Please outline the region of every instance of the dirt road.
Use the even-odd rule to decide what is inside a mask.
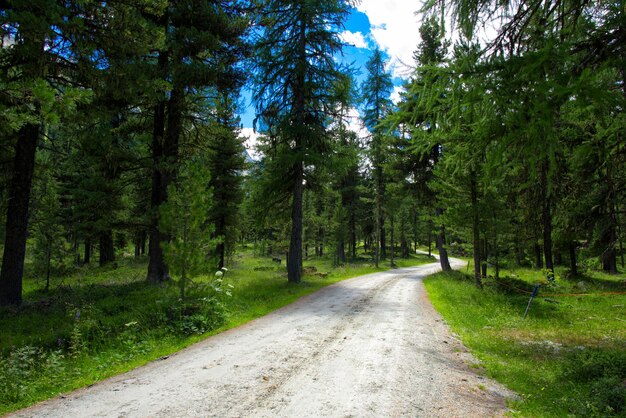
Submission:
[[[79,391],[40,404],[19,412],[16,416],[84,417],[89,416],[133,417],[144,416],[174,417],[189,416],[241,417],[386,417],[405,416],[442,417],[485,417],[503,415],[507,391],[494,382],[479,376],[467,366],[473,361],[449,331],[429,302],[421,278],[439,269],[437,263],[423,266],[361,276],[325,288],[267,316],[211,338],[169,357]]]

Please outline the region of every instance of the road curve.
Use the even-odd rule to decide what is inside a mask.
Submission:
[[[168,417],[197,416],[233,417],[392,417],[398,416],[449,417],[483,417],[503,415],[508,392],[498,384],[475,373],[467,364],[475,362],[448,329],[429,302],[421,278],[440,269],[437,263],[422,266],[366,275],[332,285],[257,320],[207,339],[163,360],[157,361],[89,387],[17,412],[16,417]],[[452,260],[453,265],[459,266],[460,260]]]

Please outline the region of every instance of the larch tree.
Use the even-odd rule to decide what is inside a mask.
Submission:
[[[385,150],[386,128],[382,123],[384,119],[392,110],[392,103],[390,97],[393,87],[391,76],[386,69],[386,63],[381,52],[377,47],[366,64],[367,76],[361,87],[364,117],[363,118],[365,125],[371,133],[370,152],[375,189],[376,225],[375,260],[377,268],[381,257],[386,259],[386,236],[384,223],[385,217],[384,211],[385,201],[385,176],[384,167],[386,154]]]
[[[303,223],[303,195],[306,178],[306,169],[323,163],[322,158],[327,149],[327,132],[328,118],[333,112],[333,84],[340,74],[335,58],[342,46],[338,33],[350,9],[351,2],[343,0],[293,0],[289,1],[267,0],[259,12],[259,32],[257,37],[255,58],[256,62],[255,74],[256,88],[253,96],[257,110],[257,126],[271,138],[283,173],[289,173],[281,186],[291,200],[291,229],[287,265],[289,282],[300,282],[302,265]]]
[[[433,179],[433,170],[442,156],[442,146],[437,140],[440,132],[436,132],[439,127],[436,120],[443,107],[442,103],[447,93],[446,78],[439,77],[438,73],[443,65],[449,43],[443,39],[443,31],[436,19],[431,17],[424,20],[420,28],[421,41],[414,55],[417,65],[416,72],[406,87],[407,91],[399,105],[399,109],[389,118],[393,126],[408,130],[411,138],[411,146],[407,147],[410,151],[406,157],[414,162],[408,164],[413,167],[413,176],[415,180],[427,184]],[[439,253],[440,261],[443,270],[451,270],[447,254],[445,228],[443,221],[444,208],[434,204],[434,214],[438,221],[436,244]],[[436,194],[430,187],[421,190],[424,202],[436,202]],[[429,222],[431,231],[434,224],[431,218]]]

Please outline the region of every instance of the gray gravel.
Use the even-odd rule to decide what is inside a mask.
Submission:
[[[477,374],[469,365],[475,362],[451,332],[429,302],[421,278],[438,270],[438,263],[368,275],[341,282],[323,289],[269,315],[208,339],[176,354],[87,388],[42,403],[19,412],[14,416],[79,417],[95,416],[116,417],[170,417],[193,416],[237,417],[383,417],[407,416],[438,417],[478,417],[501,416],[506,412],[505,402],[512,394],[495,382]],[[458,268],[462,261],[452,260]]]

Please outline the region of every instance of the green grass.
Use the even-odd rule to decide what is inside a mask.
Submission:
[[[0,415],[65,392],[85,386],[175,352],[207,337],[255,319],[330,284],[352,277],[377,271],[370,259],[362,259],[337,267],[327,258],[312,259],[304,263],[305,273],[301,284],[287,283],[286,268],[265,257],[255,257],[250,250],[233,256],[219,292],[208,284],[214,282],[213,276],[197,278],[188,290],[190,301],[182,304],[178,301],[178,289],[174,283],[154,287],[145,283],[146,259],[123,259],[116,264],[102,268],[90,266],[80,268],[71,275],[52,278],[50,292],[44,292],[42,280],[26,279],[24,283],[24,305],[18,309],[3,309],[0,313]],[[396,264],[417,265],[434,261],[425,256],[417,255]],[[378,271],[386,270],[389,263],[380,264]],[[232,285],[232,296],[227,296],[228,285]]]
[[[483,290],[478,290],[464,268],[461,272],[439,273],[426,279],[425,284],[433,304],[465,344],[480,361],[489,375],[520,394],[520,400],[510,402],[511,415],[532,417],[599,416],[626,416],[626,295],[610,294],[606,293],[626,291],[626,276],[611,276],[597,272],[571,279],[560,277],[557,269],[556,287],[541,288],[530,309],[527,319],[522,318],[530,296],[519,290],[532,291],[533,284],[544,282],[542,273],[526,269],[502,270],[501,275],[506,286],[490,279]],[[586,293],[590,296],[542,296],[542,294]]]

